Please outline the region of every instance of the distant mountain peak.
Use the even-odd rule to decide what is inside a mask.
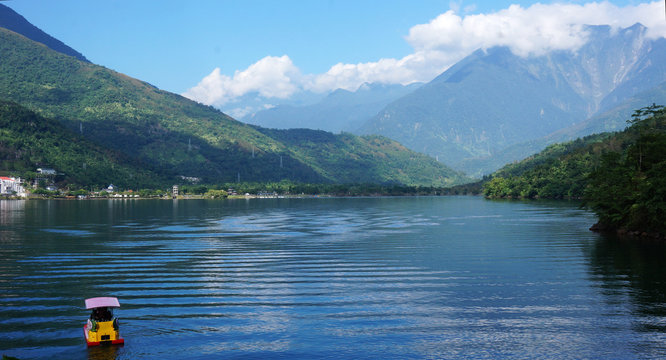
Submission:
[[[242,119],[253,124],[271,128],[285,129],[292,128],[305,128],[325,130],[337,133],[341,131],[353,132],[365,121],[374,115],[387,104],[419,87],[422,83],[415,83],[407,85],[376,83],[370,83],[366,82],[354,91],[347,90],[339,88],[329,93],[316,103],[298,106],[279,105],[273,108],[257,112],[253,115]]]
[[[522,56],[513,52],[509,46],[498,46],[478,50],[452,66],[429,83],[389,104],[362,127],[361,133],[380,134],[399,141],[412,149],[435,156],[458,169],[477,175],[502,165],[498,163],[471,167],[472,162],[481,159],[492,159],[518,144],[536,140],[561,129],[566,129],[594,115],[614,107],[641,92],[655,87],[666,81],[666,39],[651,36],[647,28],[639,23],[626,28],[599,25],[585,26],[587,42],[575,50],[555,50],[542,55]],[[513,161],[530,154],[514,151],[504,160]]]
[[[54,50],[82,61],[89,62],[89,60],[83,55],[65,44],[59,40],[52,37],[26,20],[24,17],[17,13],[12,9],[4,5],[0,4],[0,26],[7,29],[24,36],[34,41],[41,43]]]

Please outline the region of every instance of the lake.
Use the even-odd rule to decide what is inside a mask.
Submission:
[[[404,198],[349,198],[182,200],[0,201],[0,353],[22,359],[186,359],[232,358],[255,359],[454,359],[458,358],[603,359],[666,359],[666,250],[663,245],[605,237],[587,230],[597,219],[573,202],[489,201],[479,197],[408,197]],[[82,327],[89,314],[84,308],[85,297],[117,296],[122,306],[117,312],[125,345],[86,348]]]

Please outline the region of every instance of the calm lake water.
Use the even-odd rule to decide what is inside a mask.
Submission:
[[[666,251],[663,246],[605,238],[587,230],[596,217],[570,202],[531,202],[489,201],[476,197],[417,197],[397,198],[212,200],[0,201],[0,353],[25,359],[168,359],[251,358],[444,359],[467,358],[617,359],[666,358]],[[82,299],[97,296],[118,296],[122,306],[117,313],[125,346],[86,348],[82,327],[88,315]]]

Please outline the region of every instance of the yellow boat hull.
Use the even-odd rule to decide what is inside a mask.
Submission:
[[[84,332],[86,340],[88,346],[97,346],[105,343],[112,344],[124,344],[124,339],[120,337],[117,324],[114,326],[115,319],[111,321],[99,322],[89,322],[84,325]]]

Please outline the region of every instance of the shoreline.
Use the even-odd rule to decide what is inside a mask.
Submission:
[[[596,223],[589,228],[590,231],[602,234],[612,234],[622,239],[629,239],[636,240],[649,241],[666,242],[666,234],[661,234],[657,232],[650,232],[638,230],[630,230],[622,228],[617,229],[600,223]]]
[[[384,194],[343,195],[329,194],[323,194],[311,195],[306,194],[302,195],[285,195],[273,196],[251,195],[233,195],[225,197],[210,197],[198,195],[180,195],[177,197],[95,197],[79,198],[57,197],[22,197],[0,198],[0,200],[11,200],[38,201],[51,200],[74,201],[116,200],[223,200],[227,199],[231,200],[246,199],[289,199],[312,198],[352,198],[375,197],[433,197],[456,196],[481,196],[476,194],[408,194],[404,195]]]
[[[39,195],[35,195],[24,197],[0,197],[0,200],[65,200],[70,201],[77,200],[81,201],[86,200],[186,200],[209,199],[223,200],[224,199],[276,199],[299,198],[345,198],[368,197],[424,197],[435,196],[439,197],[444,196],[482,196],[481,194],[469,193],[463,194],[459,193],[439,192],[437,193],[407,193],[401,194],[379,193],[351,194],[334,194],[330,193],[324,194],[296,194],[274,195],[259,195],[255,194],[239,195],[229,195],[222,197],[214,197],[202,195],[178,195],[177,197],[167,196],[142,197],[138,195],[112,196],[87,196],[83,197],[69,196],[60,196],[44,197]]]

